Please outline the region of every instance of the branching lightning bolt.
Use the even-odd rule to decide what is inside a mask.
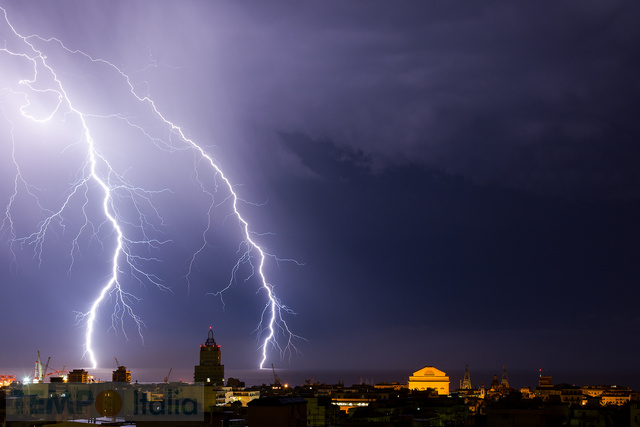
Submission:
[[[270,346],[285,354],[297,351],[294,340],[303,339],[292,332],[283,315],[294,313],[279,300],[265,274],[266,260],[297,262],[291,259],[280,259],[268,253],[257,243],[253,232],[238,206],[242,200],[213,157],[200,145],[185,135],[182,129],[164,116],[149,95],[139,95],[128,75],[113,63],[67,47],[58,38],[44,38],[38,35],[22,36],[10,22],[5,9],[0,6],[9,37],[1,40],[0,57],[4,56],[29,64],[32,70],[28,78],[3,84],[0,93],[20,100],[17,110],[21,119],[41,124],[57,120],[78,121],[78,139],[67,148],[85,151],[85,157],[66,193],[54,209],[41,202],[39,195],[41,190],[30,183],[23,173],[16,152],[17,142],[14,133],[14,124],[9,117],[10,102],[0,103],[0,117],[10,124],[11,158],[15,172],[13,191],[7,203],[1,228],[9,237],[14,266],[16,262],[16,250],[30,246],[36,258],[42,263],[44,246],[48,238],[57,229],[66,230],[69,210],[80,210],[82,221],[71,241],[69,273],[80,253],[80,238],[86,235],[104,245],[103,234],[111,235],[110,271],[88,311],[77,314],[77,322],[86,325],[84,353],[95,369],[98,363],[92,346],[99,307],[112,300],[111,328],[122,331],[126,338],[125,319],[131,319],[139,336],[143,339],[144,322],[133,310],[139,299],[125,288],[125,272],[141,284],[151,284],[166,292],[172,291],[156,275],[149,273],[147,264],[158,260],[152,255],[153,251],[172,240],[151,237],[161,234],[162,217],[154,205],[154,196],[171,191],[165,188],[150,190],[129,183],[124,173],[119,172],[96,142],[89,121],[93,119],[119,120],[164,152],[191,150],[194,154],[194,175],[202,193],[210,198],[205,228],[202,232],[201,245],[191,256],[186,278],[188,284],[197,261],[209,244],[208,234],[212,226],[212,212],[219,204],[229,203],[241,229],[241,237],[238,260],[232,268],[230,280],[225,288],[211,294],[221,297],[235,283],[240,266],[249,265],[251,273],[248,278],[257,275],[260,291],[266,293],[266,302],[255,331],[260,339],[260,369],[265,364]],[[108,70],[120,80],[134,102],[146,108],[169,136],[163,138],[155,136],[133,117],[122,114],[94,114],[78,108],[65,88],[68,82],[60,76],[49,57],[56,49]],[[30,200],[43,217],[33,232],[21,235],[15,224],[16,199],[20,196]],[[30,113],[31,101],[37,96],[47,96],[56,100],[46,116]],[[205,164],[213,178],[213,192],[205,183],[199,172],[199,164]],[[220,185],[228,194],[222,202],[216,203],[214,195]],[[101,214],[99,221],[92,217],[91,207],[97,203]],[[132,207],[133,214],[127,213],[126,204]]]

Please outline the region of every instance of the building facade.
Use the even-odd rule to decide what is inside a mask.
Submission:
[[[68,373],[68,382],[71,383],[88,383],[88,372],[83,369],[75,369]]]
[[[425,391],[428,389],[432,389],[437,391],[438,395],[449,395],[449,385],[450,383],[449,378],[446,373],[437,369],[432,366],[427,366],[413,373],[413,375],[409,377],[408,388],[411,390]]]
[[[124,366],[119,366],[116,371],[112,371],[112,380],[113,382],[117,382],[130,383],[131,381],[131,371],[129,370]]]

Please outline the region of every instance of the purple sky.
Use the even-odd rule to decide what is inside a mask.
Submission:
[[[429,363],[447,371],[473,367],[499,370],[503,363],[520,370],[637,371],[639,316],[640,178],[638,52],[640,3],[587,1],[522,5],[406,2],[275,2],[117,1],[0,1],[17,32],[61,39],[67,47],[109,61],[128,74],[139,95],[150,95],[161,112],[212,155],[246,202],[239,206],[256,233],[268,233],[255,238],[271,253],[303,263],[270,264],[267,272],[280,300],[298,314],[287,318],[293,331],[306,338],[289,360],[270,350],[268,362],[288,369],[386,368],[416,370]],[[189,367],[197,363],[197,349],[212,324],[227,368],[255,368],[260,357],[254,331],[265,300],[247,269],[222,301],[207,294],[227,285],[241,236],[224,203],[215,209],[209,247],[199,260],[188,290],[184,277],[206,222],[207,203],[196,181],[193,152],[166,153],[121,121],[96,117],[119,113],[132,118],[152,136],[167,141],[167,132],[128,94],[122,78],[102,65],[44,42],[40,44],[77,107],[85,113],[101,151],[134,185],[172,190],[153,197],[161,218],[148,216],[168,243],[153,253],[160,261],[144,264],[174,290],[170,294],[129,280],[126,287],[142,299],[134,307],[146,324],[143,345],[130,321],[124,324],[129,340],[109,329],[112,306],[103,305],[94,337],[101,366],[110,366],[113,356],[128,366]],[[74,325],[75,311],[86,311],[108,272],[113,233],[103,226],[96,234],[104,243],[85,237],[79,243],[82,253],[71,265],[72,232],[82,225],[80,204],[46,242],[39,267],[31,246],[15,248],[17,265],[12,265],[7,228],[0,244],[1,367],[30,367],[38,349],[57,365],[82,366],[83,327]],[[19,119],[19,98],[8,90],[33,72],[17,58],[0,51],[0,201],[9,203],[16,171],[11,159],[12,124],[20,167],[46,206],[58,206],[82,161],[77,118],[60,115],[44,126]],[[29,234],[42,217],[27,196],[16,202],[21,234]],[[19,43],[1,18],[0,44],[18,50]],[[55,100],[43,93],[31,111],[43,114]],[[100,211],[88,209],[98,226]]]

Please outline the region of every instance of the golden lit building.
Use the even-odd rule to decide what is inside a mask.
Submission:
[[[112,372],[112,380],[113,382],[117,382],[130,383],[131,381],[131,371],[129,370],[124,366],[119,366],[116,370]]]
[[[74,369],[73,371],[69,372],[68,377],[68,382],[71,383],[88,383],[89,381],[88,372],[83,369]]]
[[[436,390],[439,395],[449,395],[449,385],[450,383],[449,378],[444,372],[437,369],[432,366],[427,366],[413,373],[413,375],[409,377],[408,388],[411,390],[417,390],[422,391],[430,388]]]
[[[260,398],[260,390],[233,390],[232,395],[232,401],[237,401],[241,402],[242,406],[246,407],[249,402],[255,399]]]
[[[16,381],[14,375],[0,375],[0,388],[4,386],[8,386]]]
[[[620,406],[625,404],[631,400],[631,391],[623,387],[619,388],[614,385],[604,392],[600,397],[600,402],[602,406],[611,405],[618,405]]]

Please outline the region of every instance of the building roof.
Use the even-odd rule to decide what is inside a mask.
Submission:
[[[413,373],[413,376],[420,377],[426,377],[424,376],[433,377],[445,377],[446,373],[432,366],[425,366],[425,367]]]

